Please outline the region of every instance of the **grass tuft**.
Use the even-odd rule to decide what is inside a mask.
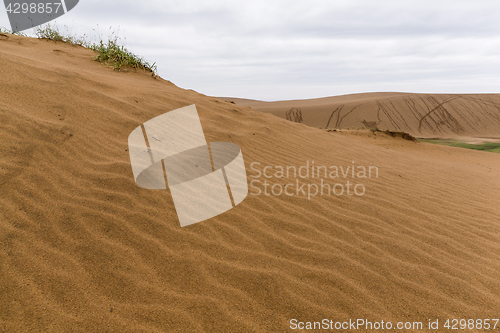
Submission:
[[[157,68],[156,63],[151,63],[131,52],[123,46],[118,45],[117,40],[113,39],[105,43],[101,40],[98,44],[93,44],[90,48],[98,53],[97,54],[94,59],[100,62],[111,65],[116,71],[126,67],[131,67],[135,69],[142,69],[151,72],[152,76],[156,77]]]
[[[141,69],[150,72],[154,78],[157,78],[157,67],[156,63],[151,63],[129,51],[128,49],[118,43],[119,38],[115,36],[112,38],[108,38],[108,42],[104,42],[101,37],[98,43],[91,43],[85,35],[82,37],[73,36],[69,32],[65,33],[61,33],[57,27],[46,24],[46,25],[36,27],[36,31],[35,33],[38,38],[44,38],[49,40],[65,42],[74,45],[78,45],[92,50],[97,52],[96,56],[92,59],[111,66],[116,70],[120,70],[124,68],[129,67],[136,69]]]
[[[36,29],[35,33],[38,38],[43,38],[55,41],[61,41],[66,42],[65,38],[61,35],[57,28],[53,28],[50,24],[48,24],[44,26],[38,26],[34,29]]]
[[[21,32],[15,32],[9,29],[2,27],[0,27],[0,33],[5,34],[11,34],[26,37],[30,37],[26,34]]]

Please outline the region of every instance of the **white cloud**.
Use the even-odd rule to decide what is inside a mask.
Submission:
[[[161,76],[183,87],[193,89],[209,95],[246,97],[267,100],[305,98],[369,91],[458,92],[498,92],[500,87],[497,78],[500,65],[500,22],[497,18],[500,2],[483,0],[469,1],[395,1],[391,0],[371,1],[303,1],[263,0],[246,1],[202,0],[148,1],[107,1],[85,0],[67,15],[58,20],[58,25],[66,25],[75,33],[92,34],[98,23],[100,33],[107,38],[109,26],[120,29],[119,34],[126,39],[126,46],[135,53],[157,62]],[[9,26],[5,15],[0,17],[0,26]]]

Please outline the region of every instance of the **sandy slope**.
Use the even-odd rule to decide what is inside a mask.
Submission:
[[[59,43],[12,36],[0,40],[0,332],[288,332],[293,318],[303,321],[367,318],[372,321],[423,321],[425,326],[429,318],[499,318],[500,311],[500,155],[413,142],[368,133],[330,133],[179,88],[168,82],[140,72],[117,72],[90,60],[91,51]],[[368,179],[326,179],[331,183],[362,182],[367,190],[364,196],[280,196],[250,195],[240,205],[221,216],[181,229],[169,191],[142,190],[134,184],[127,147],[127,136],[136,126],[160,114],[195,102],[208,140],[236,142],[242,149],[250,180],[265,181],[249,164],[292,166],[302,166],[308,162],[326,166],[378,166],[380,177]],[[295,178],[269,178],[272,183],[295,183]],[[310,185],[320,182],[319,178],[299,180]]]
[[[500,138],[500,94],[427,94],[393,93],[370,93],[346,95],[315,99],[272,102],[265,102],[245,99],[223,98],[224,100],[233,101],[242,106],[249,106],[254,109],[274,114],[286,119],[286,112],[293,108],[300,108],[302,112],[304,123],[314,127],[349,128],[376,127],[396,131],[403,131],[418,137],[431,137],[484,136]]]

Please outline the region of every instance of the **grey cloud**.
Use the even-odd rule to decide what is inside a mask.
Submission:
[[[105,37],[110,33],[107,28],[118,29],[127,47],[134,52],[157,62],[161,76],[183,87],[214,95],[229,95],[260,99],[294,99],[369,91],[459,92],[498,92],[500,87],[496,79],[500,65],[500,22],[497,18],[500,2],[483,0],[468,1],[395,1],[391,0],[371,1],[270,1],[201,0],[165,1],[107,1],[88,0],[80,2],[71,13],[57,20],[59,24],[69,26],[73,32],[92,34],[98,23],[100,33]],[[4,19],[0,15],[0,25],[5,26]]]

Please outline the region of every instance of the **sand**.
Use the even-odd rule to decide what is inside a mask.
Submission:
[[[0,39],[0,332],[291,332],[290,321],[357,320],[404,322],[439,320],[442,326],[447,318],[500,318],[500,154],[413,142],[369,131],[352,133],[328,132],[190,91],[140,71],[116,71],[90,59],[94,52],[70,45],[9,35]],[[134,183],[126,141],[131,130],[159,114],[196,103],[207,141],[232,141],[241,147],[249,180],[266,181],[259,173],[264,166],[303,166],[314,161],[316,166],[378,166],[378,177],[348,180],[365,185],[366,191],[363,196],[282,196],[249,195],[241,204],[224,214],[181,229],[169,191],[142,190]],[[319,184],[322,179],[271,178],[266,180],[282,185],[299,180],[307,185]],[[486,128],[492,135],[497,128],[478,112],[476,128]],[[346,178],[326,181],[345,183]]]
[[[300,109],[302,113],[303,123],[313,127],[330,128],[378,128],[386,130],[407,132],[416,137],[481,137],[500,138],[500,94],[424,94],[387,92],[385,93],[372,93],[356,94],[313,99],[270,102],[235,98],[221,98],[228,101],[232,101],[243,106],[249,106],[256,110],[270,113],[286,119],[286,112],[293,108]]]

